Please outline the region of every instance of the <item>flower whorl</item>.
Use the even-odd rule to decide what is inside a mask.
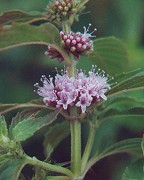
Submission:
[[[108,77],[107,76],[106,77],[104,72],[100,73],[97,71],[96,73],[96,66],[93,66],[91,71],[89,71],[88,76],[85,75],[82,70],[77,71],[77,73],[76,77],[69,77],[67,71],[63,72],[63,74],[56,74],[55,79],[49,76],[48,80],[45,76],[42,76],[41,80],[43,84],[43,86],[39,86],[38,82],[34,85],[38,88],[37,93],[37,94],[43,97],[43,101],[47,106],[51,105],[61,109],[61,106],[64,110],[68,110],[70,107],[75,106],[79,108],[80,107],[82,113],[86,113],[86,107],[89,107],[92,103],[96,103],[100,101],[102,99],[106,100],[107,98],[105,94],[110,87],[110,86],[107,81],[108,81]]]
[[[74,33],[71,31],[68,33],[64,33],[62,30],[60,33],[60,37],[61,35],[62,42],[61,42],[63,47],[68,54],[73,54],[78,60],[80,57],[80,55],[84,55],[84,54],[89,52],[93,50],[93,41],[89,39],[96,36],[91,35],[97,30],[95,29],[90,33],[89,34],[89,29],[91,25],[90,23],[88,27],[89,28],[84,27],[84,33],[79,33],[81,32]],[[55,58],[60,62],[64,60],[60,53],[55,49],[50,46],[48,46],[48,50],[44,53],[51,58]]]

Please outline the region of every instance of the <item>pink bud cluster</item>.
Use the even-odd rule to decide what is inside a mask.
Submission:
[[[45,53],[45,55],[52,59],[55,58],[60,62],[62,62],[64,60],[62,56],[56,49],[49,45],[48,48],[48,49]]]
[[[48,18],[52,20],[63,21],[67,20],[71,15],[77,12],[77,6],[80,2],[79,1],[71,0],[52,0],[54,1],[50,1],[47,7],[47,9],[48,13],[47,11]]]
[[[43,99],[44,103],[48,106],[54,106],[57,108],[62,108],[66,110],[73,106],[80,108],[81,112],[84,113],[86,112],[86,108],[90,106],[92,103],[96,103],[100,101],[102,99],[106,100],[107,98],[105,94],[109,88],[110,90],[110,86],[108,83],[108,77],[107,75],[106,77],[104,72],[99,73],[99,71],[96,72],[96,66],[93,66],[91,71],[88,72],[88,76],[87,74],[86,76],[82,70],[77,70],[77,74],[76,77],[69,77],[67,71],[64,71],[64,72],[60,74],[56,74],[55,78],[49,77],[48,79],[44,76],[42,76],[41,81],[43,85],[44,86],[39,86],[38,82],[34,85],[38,88],[37,93],[37,94],[43,97]]]
[[[62,40],[62,44],[64,48],[68,53],[72,53],[74,56],[78,58],[86,52],[87,52],[93,49],[93,42],[88,38],[91,37],[85,34],[81,34],[80,32],[76,33],[70,32],[67,34],[63,32],[60,33]]]
[[[65,49],[68,54],[72,54],[77,58],[79,59],[80,55],[83,55],[88,52],[93,50],[93,41],[89,39],[96,36],[91,35],[97,30],[95,28],[94,31],[90,33],[88,33],[90,28],[91,24],[89,24],[88,28],[84,27],[84,32],[83,34],[79,32],[75,33],[71,32],[68,33],[60,32],[60,34],[62,41],[62,45],[64,49]],[[55,58],[60,62],[64,60],[60,53],[55,49],[50,46],[48,46],[48,50],[44,53],[47,55],[51,58]]]

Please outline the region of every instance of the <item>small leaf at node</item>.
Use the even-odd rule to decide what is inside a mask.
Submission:
[[[4,116],[0,116],[0,138],[2,136],[6,136],[7,138],[8,134],[8,131],[6,122]]]
[[[55,121],[53,120],[56,120],[59,113],[60,113],[60,109],[56,110],[43,117],[37,118],[32,118],[32,117],[25,119],[17,124],[12,130],[12,133],[14,140],[18,142],[23,141],[30,137],[36,132],[43,127],[47,125],[49,125]]]

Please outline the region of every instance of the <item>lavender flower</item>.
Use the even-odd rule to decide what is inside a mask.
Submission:
[[[84,113],[86,112],[86,108],[90,106],[92,103],[96,103],[100,101],[102,99],[106,100],[107,98],[105,94],[109,88],[110,90],[110,86],[108,83],[108,77],[107,75],[106,77],[104,72],[99,73],[99,71],[96,71],[96,66],[93,66],[91,71],[88,72],[88,76],[87,74],[86,76],[82,70],[77,70],[77,74],[76,77],[69,77],[67,72],[66,70],[61,74],[56,74],[55,78],[49,77],[48,79],[44,76],[42,76],[41,81],[43,84],[43,86],[39,86],[38,82],[34,85],[38,88],[37,93],[37,94],[43,97],[43,101],[47,106],[52,105],[56,107],[57,108],[63,108],[64,110],[68,110],[71,106],[76,106],[81,109],[81,112]]]
[[[91,35],[97,30],[95,29],[90,33],[88,33],[90,28],[91,24],[89,24],[88,28],[84,27],[84,32],[83,34],[79,32],[75,33],[71,32],[68,33],[60,32],[60,34],[62,41],[62,45],[64,49],[65,49],[68,54],[73,54],[78,60],[80,56],[80,55],[84,55],[84,54],[93,50],[93,41],[89,39],[96,36]],[[47,55],[51,58],[55,58],[60,62],[64,60],[60,53],[55,49],[50,46],[48,46],[48,50],[44,53]]]

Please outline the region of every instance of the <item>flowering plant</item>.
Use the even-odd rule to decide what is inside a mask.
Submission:
[[[53,78],[48,79],[44,76],[42,76],[43,87],[41,87],[37,84],[34,85],[39,88],[38,89],[37,93],[44,98],[43,100],[46,105],[50,105],[52,104],[58,108],[62,108],[65,110],[69,111],[69,107],[70,107],[74,106],[82,108],[79,110],[83,113],[87,112],[86,111],[86,107],[91,105],[93,103],[98,103],[102,97],[105,101],[107,99],[105,95],[103,94],[108,90],[106,89],[110,89],[110,85],[107,82],[107,78],[103,76],[105,75],[100,75],[97,73],[95,73],[95,69],[92,69],[92,71],[89,71],[89,77],[85,77],[87,76],[81,71],[76,74],[76,77],[69,77],[68,72],[66,72],[62,75],[57,74],[55,77],[55,80],[53,84]]]
[[[126,65],[128,56],[123,57],[126,52],[125,48],[122,42],[116,38],[112,37],[108,38],[101,38],[94,40],[96,29],[90,32],[92,24],[89,24],[88,28],[84,27],[84,33],[78,32],[74,33],[71,29],[74,22],[79,20],[79,16],[84,9],[88,0],[53,0],[48,3],[45,14],[30,14],[20,11],[9,11],[0,15],[0,37],[1,41],[0,46],[1,51],[12,47],[36,44],[46,46],[46,50],[45,55],[53,61],[57,60],[60,63],[64,63],[64,69],[59,72],[56,67],[56,73],[55,77],[44,75],[41,76],[40,83],[35,83],[34,91],[37,95],[38,99],[22,104],[0,104],[0,179],[29,179],[22,169],[29,164],[32,172],[31,179],[65,180],[84,180],[90,169],[99,161],[108,156],[119,153],[133,153],[135,157],[139,158],[143,156],[144,148],[142,137],[138,138],[125,139],[117,142],[107,139],[107,134],[100,133],[101,128],[108,126],[107,122],[114,124],[113,119],[117,120],[123,116],[126,120],[130,117],[144,117],[144,110],[143,103],[135,100],[132,96],[126,95],[130,92],[144,89],[144,78],[143,69],[139,69],[112,77],[106,74],[107,68],[102,65],[105,71],[101,70],[97,65],[93,65],[96,61],[98,65],[106,63],[108,68],[116,64],[111,62],[111,56],[108,60],[104,58],[110,54],[125,58],[124,59]],[[25,152],[23,142],[36,134],[34,133],[45,127],[46,129],[44,141],[45,160],[38,159],[37,157],[32,157]],[[54,163],[52,160],[52,155],[60,143],[69,136],[71,137],[69,148],[70,154],[70,158],[68,162]],[[83,55],[88,60],[92,61],[92,68],[87,72],[77,68],[77,64],[79,64]],[[22,108],[26,109],[17,113],[12,119],[9,127],[3,115],[11,111],[20,109]],[[123,174],[123,180],[134,177],[130,174],[131,168],[127,168]],[[121,67],[120,60],[117,64]],[[62,121],[59,116],[63,117]]]

